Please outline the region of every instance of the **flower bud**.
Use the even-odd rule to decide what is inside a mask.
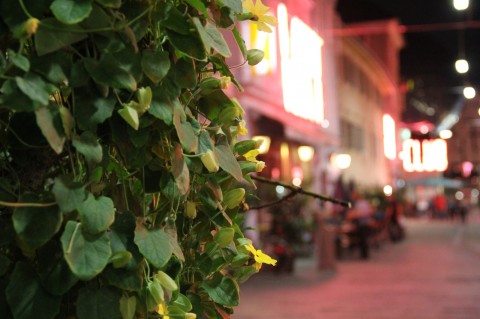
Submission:
[[[227,107],[222,110],[219,114],[218,120],[224,125],[229,126],[236,124],[236,120],[237,122],[238,120],[239,113],[237,108],[233,107]]]
[[[247,51],[247,60],[248,64],[252,66],[256,65],[262,61],[264,57],[264,52],[261,50],[256,49],[252,49]]]
[[[185,207],[185,214],[188,218],[192,219],[196,218],[197,214],[197,212],[196,203],[192,201],[187,201]]]
[[[220,248],[223,248],[227,246],[233,241],[234,235],[235,232],[233,228],[229,227],[223,227],[216,232],[214,236],[214,241],[218,244]]]
[[[212,150],[207,150],[205,153],[200,156],[201,161],[210,173],[214,173],[218,171],[220,167],[219,161],[215,155]]]
[[[223,89],[227,89],[229,85],[231,82],[231,78],[227,76],[222,76],[220,79],[220,88]]]
[[[39,22],[39,20],[35,18],[30,18],[24,23],[25,30],[28,36],[35,34],[38,28]]]
[[[196,314],[194,313],[187,312],[186,314],[185,312],[185,317],[183,318],[188,319],[196,319]]]
[[[245,196],[245,189],[243,188],[234,188],[236,189],[231,189],[227,191],[224,195],[223,202],[225,208],[230,209],[237,207],[243,200]]]
[[[164,292],[160,281],[155,278],[154,279],[154,280],[148,283],[147,288],[148,293],[152,298],[155,304],[159,304],[164,301]]]
[[[136,109],[126,104],[123,104],[123,108],[118,111],[119,114],[130,126],[136,130],[138,130],[139,126],[139,118],[138,113]]]
[[[246,128],[246,123],[243,119],[242,122],[241,120],[237,127],[237,133],[240,135],[246,135],[248,134],[248,130]]]
[[[259,161],[255,163],[257,164],[256,165],[255,168],[256,172],[262,172],[265,167],[266,167],[266,163],[263,161]]]
[[[239,155],[243,155],[250,151],[258,148],[263,140],[261,140],[259,144],[258,140],[242,140],[244,141],[237,142],[234,146],[234,151]]]
[[[132,254],[128,251],[120,251],[116,253],[110,258],[110,261],[112,264],[114,268],[122,268],[126,266],[130,261],[132,258]]]
[[[159,281],[164,288],[170,291],[174,291],[178,289],[178,285],[177,284],[169,275],[162,271],[158,271],[158,272],[154,277],[155,279]]]
[[[138,109],[136,110],[140,112],[138,113],[143,113],[147,111],[150,107],[150,106],[152,99],[152,92],[151,88],[147,86],[148,87],[143,87],[138,89],[136,93],[136,96],[138,101],[139,107],[139,111]]]

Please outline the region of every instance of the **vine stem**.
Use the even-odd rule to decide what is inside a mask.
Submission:
[[[23,0],[19,0],[19,3],[24,13],[30,18],[34,18],[28,11],[26,8],[26,7]]]
[[[270,184],[282,186],[290,190],[295,194],[299,193],[319,199],[325,201],[331,202],[351,209],[351,202],[342,200],[324,195],[306,191],[301,188],[296,186],[283,183],[278,181],[274,181],[266,178],[255,175],[250,175],[251,179],[257,180],[261,182]],[[290,195],[286,197],[291,197]]]
[[[12,202],[0,201],[0,206],[13,207],[17,208],[22,207],[49,207],[57,205],[57,203],[56,202],[42,203],[36,203],[16,202]]]

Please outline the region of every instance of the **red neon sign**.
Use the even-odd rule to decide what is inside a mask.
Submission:
[[[408,139],[403,142],[403,166],[405,171],[410,172],[423,172],[444,171],[448,168],[447,145],[445,140],[441,139],[421,140]]]

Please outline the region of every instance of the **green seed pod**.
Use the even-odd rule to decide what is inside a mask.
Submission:
[[[239,154],[237,155],[242,155],[248,152],[249,151],[256,149],[260,146],[261,142],[260,142],[257,140],[244,140],[237,142],[234,146],[234,151]]]
[[[178,285],[177,284],[169,275],[162,271],[158,271],[158,272],[154,277],[155,279],[159,281],[164,288],[170,291],[174,291],[178,289]]]
[[[213,240],[218,244],[220,248],[223,248],[227,246],[233,241],[234,235],[235,232],[233,228],[229,227],[223,227],[215,233]]]
[[[230,209],[234,208],[240,205],[240,204],[243,200],[245,196],[245,189],[243,188],[236,188],[234,189],[228,190],[224,195],[223,204],[225,208]]]
[[[139,104],[139,108],[143,114],[145,112],[150,108],[150,106],[152,99],[152,92],[151,88],[147,86],[148,87],[143,87],[138,89],[136,93],[136,96]]]
[[[256,49],[252,49],[247,51],[247,60],[248,64],[252,66],[256,65],[262,61],[264,57],[264,52],[261,50]]]
[[[197,317],[195,313],[193,313],[187,312],[189,313],[185,313],[185,317],[183,318],[188,319],[196,319],[196,317]]]
[[[205,153],[200,156],[201,161],[210,173],[214,173],[218,171],[220,167],[219,161],[215,155],[212,150],[207,150]]]
[[[155,278],[154,279],[154,280],[148,283],[147,288],[148,294],[152,297],[155,304],[156,305],[164,301],[164,292],[160,281]]]
[[[238,120],[239,112],[237,108],[235,107],[227,107],[222,110],[219,114],[218,118],[219,122],[226,126],[229,126],[236,125]]]
[[[114,268],[122,268],[126,266],[130,261],[132,258],[132,254],[128,251],[118,251],[120,252],[116,252],[112,257],[111,255],[110,261],[112,264]]]
[[[192,201],[187,201],[185,207],[185,216],[191,219],[195,219],[197,215],[197,212],[196,203]]]
[[[126,104],[123,104],[123,108],[118,111],[119,115],[133,128],[138,131],[139,125],[139,118],[138,113],[136,109]]]

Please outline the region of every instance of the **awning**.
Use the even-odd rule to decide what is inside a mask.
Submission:
[[[464,183],[460,180],[442,177],[430,177],[426,178],[419,178],[411,180],[407,180],[406,183],[407,186],[420,186],[418,185],[427,186],[441,186],[446,188],[459,189],[464,187]]]

